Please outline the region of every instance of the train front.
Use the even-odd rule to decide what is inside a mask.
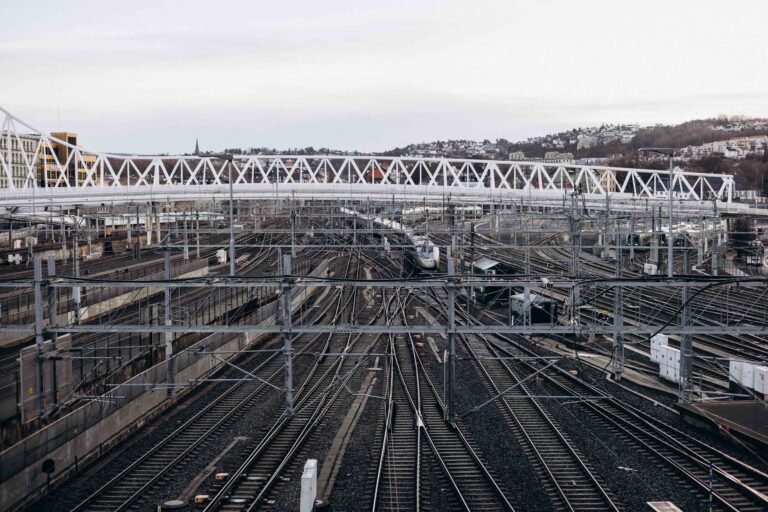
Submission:
[[[414,237],[416,258],[418,266],[425,269],[437,269],[440,262],[440,257],[439,248],[428,239],[420,237]]]

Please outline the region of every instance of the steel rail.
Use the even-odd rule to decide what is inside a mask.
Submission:
[[[768,506],[768,474],[763,472],[720,451],[686,433],[664,423],[633,407],[616,400],[604,390],[599,389],[568,373],[556,365],[551,368],[557,373],[557,378],[545,373],[544,379],[567,394],[578,397],[583,395],[561,381],[568,381],[573,386],[581,387],[589,394],[606,396],[609,400],[593,401],[579,401],[580,405],[594,412],[616,426],[619,431],[640,441],[651,452],[679,470],[705,493],[708,493],[707,477],[696,477],[693,469],[684,467],[654,447],[652,443],[660,445],[689,461],[693,466],[704,473],[708,471],[711,458],[716,457],[725,462],[720,465],[713,465],[713,470],[723,478],[716,481],[716,486],[723,484],[730,484],[742,490],[743,495],[762,506]],[[729,471],[742,471],[763,482],[764,490],[760,491],[748,485],[732,475]],[[505,336],[495,336],[525,354],[536,355],[533,351]],[[723,506],[733,510],[738,510],[724,496],[720,496],[716,491],[715,496]],[[491,342],[499,351],[513,358],[515,354],[498,343]],[[537,368],[531,362],[520,360],[520,364],[532,369]],[[620,414],[627,414],[632,419],[621,418]],[[633,429],[635,433],[629,432],[628,428]],[[689,445],[684,444],[681,439],[685,440]],[[723,467],[727,464],[731,469]]]
[[[302,386],[296,393],[296,414],[292,419],[283,412],[259,444],[248,456],[235,473],[207,504],[206,511],[222,508],[244,508],[251,511],[260,501],[265,493],[269,491],[280,473],[306,439],[343,388],[339,386],[333,395],[329,395],[326,389],[319,386],[333,373],[334,377],[330,384],[334,383],[342,366],[344,357],[334,359],[323,372],[318,372],[325,358],[321,355],[316,360]],[[241,502],[232,500],[231,495],[242,485],[240,475],[244,475],[252,469],[266,451],[286,429],[294,423],[299,430],[294,436],[294,440],[275,468],[270,469],[270,477],[256,488],[258,494]],[[335,317],[338,317],[348,304],[353,303],[351,316],[356,316],[354,305],[356,298],[357,288],[353,288],[349,299],[341,306],[341,299],[337,305]],[[332,336],[328,336],[324,347],[321,352],[326,354],[332,341]],[[370,321],[375,321],[384,309],[383,303]],[[365,350],[369,352],[378,340],[374,340]],[[345,377],[345,382],[354,375],[350,374]],[[363,335],[358,335],[352,343],[356,342]],[[304,417],[301,423],[296,424],[300,417]],[[348,267],[352,259],[348,258]],[[355,272],[359,272],[359,263]],[[222,503],[226,499],[230,499],[227,503]],[[349,338],[345,344],[350,345]]]
[[[106,492],[119,484],[124,485],[123,481],[136,469],[141,467],[145,462],[162,451],[173,441],[202,419],[210,419],[209,414],[213,408],[217,406],[239,391],[249,381],[241,380],[217,397],[153,447],[74,508],[73,511],[87,510]],[[255,389],[250,392],[235,405],[224,412],[222,416],[205,431],[197,436],[193,441],[169,462],[156,472],[152,478],[148,480],[136,490],[114,510],[118,512],[126,509],[167,473],[172,470],[196,447],[202,443],[215,432],[232,416],[239,413],[266,389],[266,384],[262,381]],[[259,364],[252,372],[258,372],[266,368],[281,356],[280,351],[270,354],[267,359]],[[285,365],[281,365],[264,378],[268,383],[280,374]],[[317,335],[300,349],[299,354],[309,351],[314,342],[322,337]],[[317,315],[325,315],[332,304],[328,304],[324,310],[317,312]]]
[[[523,411],[519,410],[513,410],[506,397],[498,387],[496,380],[491,376],[486,366],[490,361],[486,359],[482,360],[466,336],[461,335],[460,338],[471,355],[476,367],[486,378],[488,383],[521,432],[556,489],[559,498],[564,506],[573,511],[582,509],[575,501],[579,499],[583,500],[584,496],[574,496],[564,490],[560,483],[561,478],[551,466],[519,418]],[[536,400],[532,398],[526,386],[518,385],[516,390],[529,398],[523,405],[536,411],[547,429],[554,434],[554,439],[547,440],[547,448],[551,450],[552,446],[559,443],[567,456],[573,460],[582,473],[586,483],[596,490],[596,499],[600,501],[600,507],[605,509],[619,510],[606,490],[563,434],[550,417]],[[514,373],[506,360],[500,359],[488,342],[487,338],[482,335],[478,337],[489,347],[493,360],[504,369],[515,383],[520,383],[519,378]],[[435,290],[431,290],[432,298],[439,307],[438,311],[444,315],[446,307],[438,296]],[[461,322],[470,323],[471,319],[463,310],[457,308],[457,315]],[[591,510],[596,505],[592,503],[586,507]],[[573,476],[568,475],[567,479],[572,480]]]

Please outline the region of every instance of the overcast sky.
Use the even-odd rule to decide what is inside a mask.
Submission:
[[[0,105],[42,130],[66,129],[79,132],[82,144],[93,150],[131,152],[189,152],[199,137],[202,149],[260,146],[284,148],[309,146],[378,151],[415,142],[452,138],[517,140],[566,128],[612,122],[667,123],[727,113],[768,116],[768,3],[764,1],[546,0],[454,1],[390,0],[226,1],[88,1],[0,0]]]

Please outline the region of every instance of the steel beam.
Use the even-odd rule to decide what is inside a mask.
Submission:
[[[174,331],[165,331],[164,336],[165,346],[166,380],[169,385],[167,392],[169,398],[173,397],[174,370],[173,343],[174,335]],[[164,323],[166,327],[172,327],[173,323],[171,307],[171,287],[165,287],[164,294]],[[164,276],[167,280],[170,280],[170,251],[166,248],[164,255],[164,264],[163,268]]]
[[[448,296],[448,300],[446,305],[448,314],[448,347],[446,401],[446,420],[450,422],[454,421],[456,417],[455,404],[456,370],[456,333],[455,306],[456,284],[452,279],[448,284],[447,290]],[[452,255],[447,260],[448,275],[451,276],[455,275],[455,261]]]
[[[612,357],[612,364],[613,376],[616,381],[620,381],[624,370],[624,330],[623,307],[623,287],[613,287],[614,296],[613,313],[614,332],[613,336]],[[616,271],[616,277],[621,279],[623,270],[622,252],[620,247],[621,231],[618,227],[615,236],[616,245],[615,249]]]
[[[91,325],[52,325],[45,331],[58,334],[73,333],[214,333],[218,332],[239,333],[269,333],[278,334],[288,332],[283,326],[266,326],[250,324],[224,325],[201,324],[197,325],[186,325],[178,324],[170,326],[157,325],[129,324]],[[456,326],[455,333],[461,335],[470,335],[517,334],[526,336],[551,334],[584,336],[590,333],[605,335],[612,335],[615,331],[614,325],[561,325],[535,324],[528,326],[499,324],[491,325]],[[403,333],[448,335],[448,327],[438,325],[420,325],[398,326],[336,324],[332,325],[292,325],[290,330],[293,335],[306,334],[355,334],[359,333],[372,334]],[[664,324],[625,325],[623,334],[644,335],[648,336],[661,332],[673,335],[687,334],[696,335],[728,334],[733,335],[754,334],[763,335],[768,334],[768,325],[759,325],[745,324],[726,326],[718,325],[689,325],[684,327]],[[0,331],[15,331],[34,332],[34,325],[18,326],[10,326],[0,325]]]
[[[285,397],[286,413],[290,418],[294,414],[293,391],[293,380],[292,319],[292,298],[291,291],[292,280],[290,276],[292,275],[292,259],[291,254],[284,254],[282,258],[283,272],[283,280],[281,298],[283,309],[282,325],[281,328],[283,334],[284,342],[285,378]]]
[[[685,285],[691,288],[714,286],[727,286],[751,288],[768,288],[768,277],[758,276],[733,277],[729,276],[680,276],[669,280],[665,277],[642,276],[635,278],[601,278],[568,279],[559,274],[552,274],[532,278],[498,275],[493,280],[463,276],[456,277],[463,286],[543,287],[545,278],[547,288],[569,290],[575,287],[583,288],[601,286],[632,288],[680,288]],[[274,287],[281,278],[238,276],[234,278],[220,277],[207,277],[179,280],[147,280],[137,281],[103,280],[88,278],[78,279],[59,277],[48,285],[56,288],[85,287],[142,288],[148,287],[157,288],[169,287],[178,288],[243,288]],[[448,282],[446,275],[436,275],[435,278],[427,279],[422,278],[395,280],[360,280],[310,277],[299,280],[293,286],[299,287],[336,286],[340,284],[351,287],[412,288],[431,288],[443,286]],[[0,281],[0,288],[29,288],[33,283],[27,279]]]
[[[689,402],[691,398],[693,384],[692,341],[691,336],[688,332],[683,332],[680,337],[680,398],[683,403]],[[688,287],[684,285],[681,291],[681,301],[680,326],[684,331],[690,324],[690,316],[689,293]],[[683,249],[683,274],[690,274],[690,247],[686,245]]]

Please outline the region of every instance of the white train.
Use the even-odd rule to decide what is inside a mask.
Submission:
[[[748,243],[748,247],[745,249],[746,255],[745,261],[748,266],[760,266],[764,265],[766,261],[765,254],[765,248],[762,241],[758,240],[753,240]]]
[[[697,246],[701,243],[702,231],[702,225],[691,223],[683,223],[674,225],[673,234],[673,244],[676,246],[682,246],[686,238],[690,245]],[[650,246],[652,241],[653,234],[649,229],[632,233],[626,234],[626,244],[629,246]],[[667,245],[668,227],[664,226],[658,229],[656,234],[658,247],[663,247]],[[711,239],[715,225],[711,222],[704,224],[704,235]],[[726,231],[726,226],[721,223],[719,227],[721,233]]]
[[[399,222],[374,216],[369,216],[351,209],[341,208],[341,212],[348,215],[352,215],[367,221],[371,221],[375,224],[379,225],[402,234],[404,238],[413,250],[408,252],[415,265],[421,268],[429,270],[433,270],[439,268],[440,258],[440,254],[439,247],[429,240],[426,236],[414,234],[412,230],[408,228]]]
[[[402,210],[399,215],[402,221],[422,221],[426,219],[438,220],[442,218],[444,214],[448,211],[448,208],[442,207],[433,207],[421,206]],[[484,209],[480,206],[455,206],[453,210],[456,217],[463,216],[464,219],[474,219],[482,217]]]

